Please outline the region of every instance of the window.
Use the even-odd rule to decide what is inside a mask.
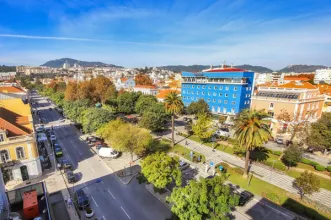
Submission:
[[[22,147],[17,147],[16,149],[16,153],[17,159],[24,159],[25,157],[24,152],[24,148]]]
[[[194,84],[193,86],[192,84],[192,88],[195,88]]]
[[[235,113],[235,109],[233,108],[231,108],[231,113]]]
[[[190,94],[190,91],[187,91],[187,94]]]
[[[237,91],[237,87],[234,87],[234,91]]]
[[[249,87],[249,90],[251,90],[251,87]]]
[[[208,92],[208,96],[212,93]]]
[[[271,117],[275,116],[274,115],[274,112],[272,111],[268,111],[268,115]]]
[[[269,108],[273,108],[274,107],[274,103],[270,103]]]
[[[207,101],[210,102],[210,98],[208,98]]]
[[[211,89],[211,86],[209,86],[208,89]]]
[[[236,94],[233,94],[233,98],[236,98]]]
[[[226,100],[224,100],[224,104],[227,104],[229,102]]]
[[[229,87],[227,86],[226,85],[225,90],[229,90]]]
[[[7,150],[1,150],[0,152],[0,156],[2,163],[3,163],[7,162],[10,158],[9,159],[9,154]]]
[[[237,103],[234,101],[232,101],[232,104],[235,105]]]
[[[225,94],[225,97],[228,97],[228,94]]]
[[[244,104],[246,105],[247,103],[245,100]]]
[[[188,86],[187,84],[187,88],[190,88],[189,84]]]
[[[183,94],[186,94],[186,92],[187,91],[183,90]]]
[[[0,142],[4,142],[4,134],[0,134]]]
[[[222,103],[222,100],[218,100],[219,103]]]
[[[216,92],[215,93],[214,91],[213,96],[216,96]]]
[[[192,91],[191,94],[194,94],[194,91]]]
[[[248,91],[248,87],[246,87],[246,91]]]
[[[197,92],[198,96],[200,93],[198,90]]]
[[[205,86],[202,86],[202,89],[205,89]]]
[[[217,88],[217,86],[214,86],[215,91]]]
[[[246,94],[245,96],[247,99],[248,95],[248,94]]]
[[[222,93],[219,93],[219,96],[222,97]]]
[[[214,102],[217,100],[213,99],[213,103]]]
[[[220,90],[224,89],[223,88],[223,86],[220,86]]]
[[[197,96],[196,100],[198,101],[199,99]]]
[[[248,97],[250,97],[250,94],[248,94]]]
[[[200,87],[198,84],[197,88],[199,89]]]
[[[247,101],[247,104],[251,103],[249,102],[251,101]]]

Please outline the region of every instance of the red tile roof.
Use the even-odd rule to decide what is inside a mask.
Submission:
[[[127,78],[123,78],[125,77],[121,78],[120,77],[121,82],[125,82],[129,79]]]
[[[224,68],[215,68],[211,69],[203,70],[203,72],[242,72],[246,70],[243,69],[230,67],[226,67]]]
[[[321,94],[331,95],[331,87],[330,85],[326,85],[318,84],[317,86],[319,89]]]
[[[316,87],[315,86],[308,82],[302,82],[298,83],[293,81],[290,82],[282,85],[274,86],[270,86],[270,87],[287,88],[295,88],[310,89],[314,89],[318,88]]]
[[[181,92],[177,90],[167,89],[163,89],[165,90],[159,90],[159,92],[156,96],[156,98],[163,99],[165,99],[170,92],[177,92],[175,93],[180,94]]]
[[[309,81],[309,78],[303,77],[298,77],[288,76],[284,76],[284,80],[288,80],[299,81]]]
[[[18,115],[15,113],[11,111],[4,108],[0,107],[0,128],[8,131],[8,136],[17,136],[31,134],[32,132],[31,130],[23,126],[25,124],[29,123],[29,120],[27,116],[24,116]]]
[[[136,85],[135,88],[141,88],[152,89],[156,89],[156,86],[154,85]]]

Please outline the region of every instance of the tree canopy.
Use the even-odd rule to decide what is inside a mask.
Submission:
[[[117,97],[117,108],[118,112],[129,114],[134,112],[136,103],[141,94],[141,93],[128,92],[124,92]]]
[[[154,104],[148,107],[143,114],[141,120],[140,118],[139,124],[140,126],[150,130],[153,131],[158,131],[163,129],[167,121],[170,117],[170,116],[166,111],[164,105],[161,103],[154,103]]]
[[[259,147],[264,145],[268,140],[271,136],[271,132],[269,128],[270,121],[268,119],[270,116],[263,110],[256,110],[244,109],[238,116],[235,121],[234,127],[235,131],[234,135],[238,141],[240,147],[246,149],[245,167],[245,171],[244,175],[247,176],[248,172],[248,164],[250,157],[250,153],[255,147]]]
[[[294,180],[293,184],[299,191],[299,192],[301,199],[302,199],[305,194],[311,195],[313,193],[319,191],[320,185],[320,181],[313,172],[309,172],[306,170],[298,177]]]
[[[191,180],[187,186],[183,187],[175,188],[168,199],[169,202],[173,204],[171,210],[182,220],[205,220],[203,219],[217,220],[230,219],[226,214],[232,211],[230,210],[238,204],[239,200],[239,196],[232,193],[230,187],[224,184],[225,179],[224,176],[216,176],[211,179],[202,179],[201,177],[199,181]]]
[[[190,114],[207,113],[209,113],[209,107],[208,103],[206,103],[204,99],[200,99],[196,102],[191,102],[189,106],[187,108],[187,113]]]
[[[200,113],[199,112],[197,121],[192,126],[192,130],[194,134],[198,136],[201,140],[210,138],[213,134],[216,131],[210,128],[212,128],[212,122],[211,118],[208,114],[204,113]]]
[[[286,166],[291,167],[296,166],[299,161],[300,163],[300,159],[301,161],[303,151],[302,147],[298,144],[291,144],[284,152],[284,156],[283,154],[282,160]]]
[[[179,168],[179,161],[177,157],[172,157],[163,152],[159,152],[154,154],[149,155],[141,161],[141,171],[145,178],[157,188],[162,189],[164,188],[169,184],[175,181],[177,186],[181,186],[182,182],[182,177],[181,172]]]
[[[98,129],[104,124],[108,122],[113,119],[114,119],[114,115],[109,111],[105,109],[101,108],[98,108],[92,107],[82,112],[81,119],[82,126],[85,133],[90,133],[94,132]]]
[[[85,110],[91,106],[90,101],[88,100],[79,100],[75,101],[65,101],[63,105],[63,109],[65,113],[67,116],[68,117],[75,122],[81,122],[81,113]]]
[[[146,74],[140,74],[142,73],[136,75],[134,81],[135,79],[135,84],[138,85],[153,85],[153,83],[149,76]]]
[[[135,112],[141,115],[148,109],[156,103],[157,103],[157,100],[155,96],[149,95],[141,95],[138,99],[135,105]]]

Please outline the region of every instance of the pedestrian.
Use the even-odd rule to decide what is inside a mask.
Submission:
[[[188,145],[187,139],[185,142],[185,145]]]
[[[205,172],[207,173],[209,169],[209,165],[207,164],[206,163]]]

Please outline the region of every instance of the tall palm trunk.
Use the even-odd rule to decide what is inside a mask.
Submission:
[[[250,156],[250,150],[247,150],[246,153],[245,162],[244,177],[248,177],[249,162]]]
[[[174,134],[174,114],[172,114],[172,147],[174,147],[174,141],[175,143]]]

